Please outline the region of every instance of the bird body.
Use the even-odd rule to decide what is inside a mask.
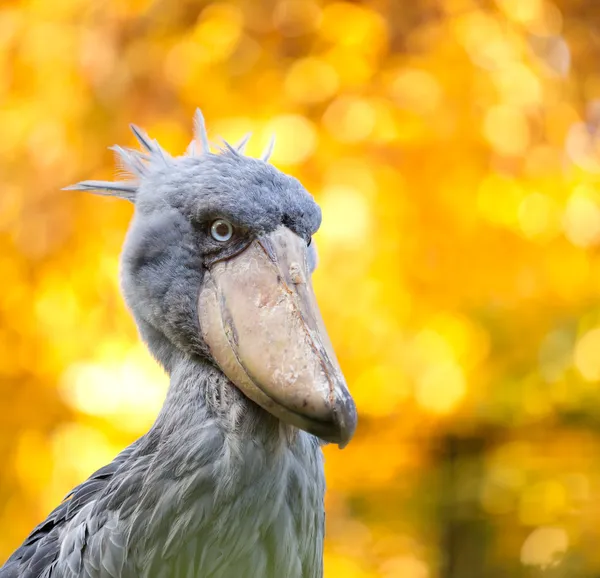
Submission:
[[[304,239],[316,229],[314,204],[300,185],[255,158],[246,166],[233,148],[217,159],[171,161],[143,134],[138,136],[150,153],[164,159],[164,167],[149,178],[139,166],[136,185],[84,182],[78,188],[100,188],[135,201],[136,213],[125,245],[122,266],[123,292],[149,349],[170,375],[170,386],[163,407],[150,431],[76,488],[31,534],[0,569],[1,578],[319,578],[323,574],[324,490],[322,440],[346,444],[354,429],[356,414],[325,338],[308,279],[315,266]],[[131,167],[149,158],[121,149]],[[244,195],[235,207],[234,192],[240,187]],[[265,196],[252,198],[255,188]],[[205,144],[205,131],[198,140]],[[195,219],[203,212],[200,226]],[[198,112],[197,124],[204,125]]]

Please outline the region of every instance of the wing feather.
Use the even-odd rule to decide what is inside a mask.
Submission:
[[[64,539],[63,535],[70,521],[88,507],[100,497],[119,469],[135,449],[137,441],[118,455],[111,463],[100,469],[72,491],[59,506],[52,511],[47,518],[36,527],[0,569],[0,578],[54,578],[56,566]],[[68,546],[72,549],[67,558],[67,568],[75,577],[84,574],[82,555],[87,543],[87,526],[83,524],[73,528],[74,534],[67,537],[73,542]]]

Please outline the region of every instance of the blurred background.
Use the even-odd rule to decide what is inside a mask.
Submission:
[[[273,132],[278,137],[272,163],[301,179],[323,207],[324,223],[316,238],[321,262],[314,279],[325,320],[361,414],[358,435],[347,449],[326,448],[327,510],[326,577],[355,578],[598,577],[600,568],[600,4],[595,0],[449,0],[329,2],[310,0],[169,1],[163,0],[3,0],[0,13],[0,562],[72,488],[152,425],[168,382],[140,343],[118,290],[118,257],[133,207],[124,202],[60,189],[83,178],[113,178],[115,171],[109,144],[135,145],[127,123],[135,121],[173,153],[182,153],[190,139],[194,107],[204,110],[211,138],[235,140],[252,130],[249,154],[258,155]]]

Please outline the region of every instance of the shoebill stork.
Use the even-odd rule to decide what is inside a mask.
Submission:
[[[184,156],[172,157],[138,128],[131,126],[144,151],[113,147],[132,180],[123,182],[84,181],[67,188],[120,197],[133,202],[135,210],[122,253],[122,290],[144,341],[171,378],[163,408],[149,431],[79,486],[40,524],[0,569],[0,578],[193,578],[313,578],[322,576],[325,486],[321,445],[328,442],[346,446],[356,429],[356,411],[322,321],[310,281],[316,262],[315,244],[310,242],[321,221],[320,208],[299,182],[267,163],[271,146],[260,160],[243,155],[246,140],[234,147],[226,143],[216,154],[210,151],[202,114],[197,110],[195,138]]]

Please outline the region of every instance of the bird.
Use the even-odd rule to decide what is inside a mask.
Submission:
[[[120,257],[121,292],[148,349],[170,378],[164,402],[150,430],[70,492],[0,568],[0,578],[317,578],[323,576],[324,510],[325,479],[322,447],[330,442],[344,448],[355,434],[358,413],[320,314],[311,279],[318,261],[313,237],[322,223],[321,209],[299,180],[278,170],[270,161],[274,139],[258,159],[244,153],[249,134],[238,144],[210,143],[201,110],[194,114],[194,137],[184,155],[171,156],[141,128],[130,126],[142,150],[118,146],[112,147],[127,178],[113,182],[89,180],[65,187],[128,200],[134,209]]]

